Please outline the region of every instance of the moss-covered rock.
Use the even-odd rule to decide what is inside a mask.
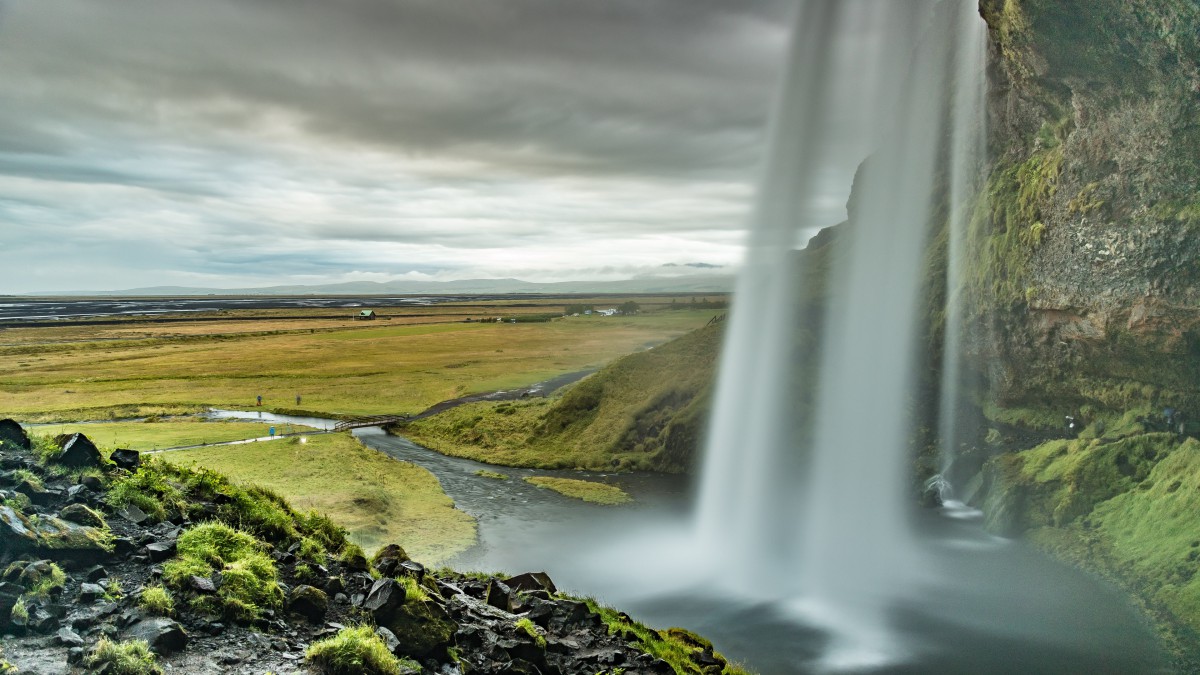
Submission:
[[[428,658],[444,658],[452,645],[457,626],[431,599],[426,601],[410,601],[399,607],[392,617],[382,624],[398,638],[400,645],[397,649],[398,654],[420,660]]]

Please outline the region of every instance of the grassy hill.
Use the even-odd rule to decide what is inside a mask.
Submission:
[[[602,468],[645,469],[676,472],[686,470],[702,433],[724,326],[718,321],[653,349],[623,357],[581,382],[557,399],[510,403],[485,402],[466,405],[404,426],[400,431],[420,443],[444,453],[504,465],[556,468]]]

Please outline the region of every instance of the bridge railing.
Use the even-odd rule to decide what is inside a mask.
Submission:
[[[335,425],[333,430],[336,432],[346,431],[351,429],[378,426],[406,421],[409,417],[401,415],[393,415],[389,416],[371,416],[357,417],[345,419],[339,422]]]

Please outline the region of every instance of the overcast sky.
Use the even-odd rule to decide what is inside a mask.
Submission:
[[[225,287],[370,279],[516,277],[529,280],[612,279],[662,271],[667,263],[738,264],[771,102],[784,65],[793,1],[783,0],[0,0],[0,293],[174,285]],[[842,219],[844,195],[834,194],[820,226]]]

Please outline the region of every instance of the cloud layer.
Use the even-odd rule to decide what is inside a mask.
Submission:
[[[502,275],[541,280],[631,276],[672,263],[737,264],[771,99],[785,59],[790,3],[783,0],[732,2],[725,0],[196,0],[9,0],[0,5],[0,293],[178,284],[231,286],[422,275],[444,279]],[[831,223],[840,209],[837,197],[827,204]]]

